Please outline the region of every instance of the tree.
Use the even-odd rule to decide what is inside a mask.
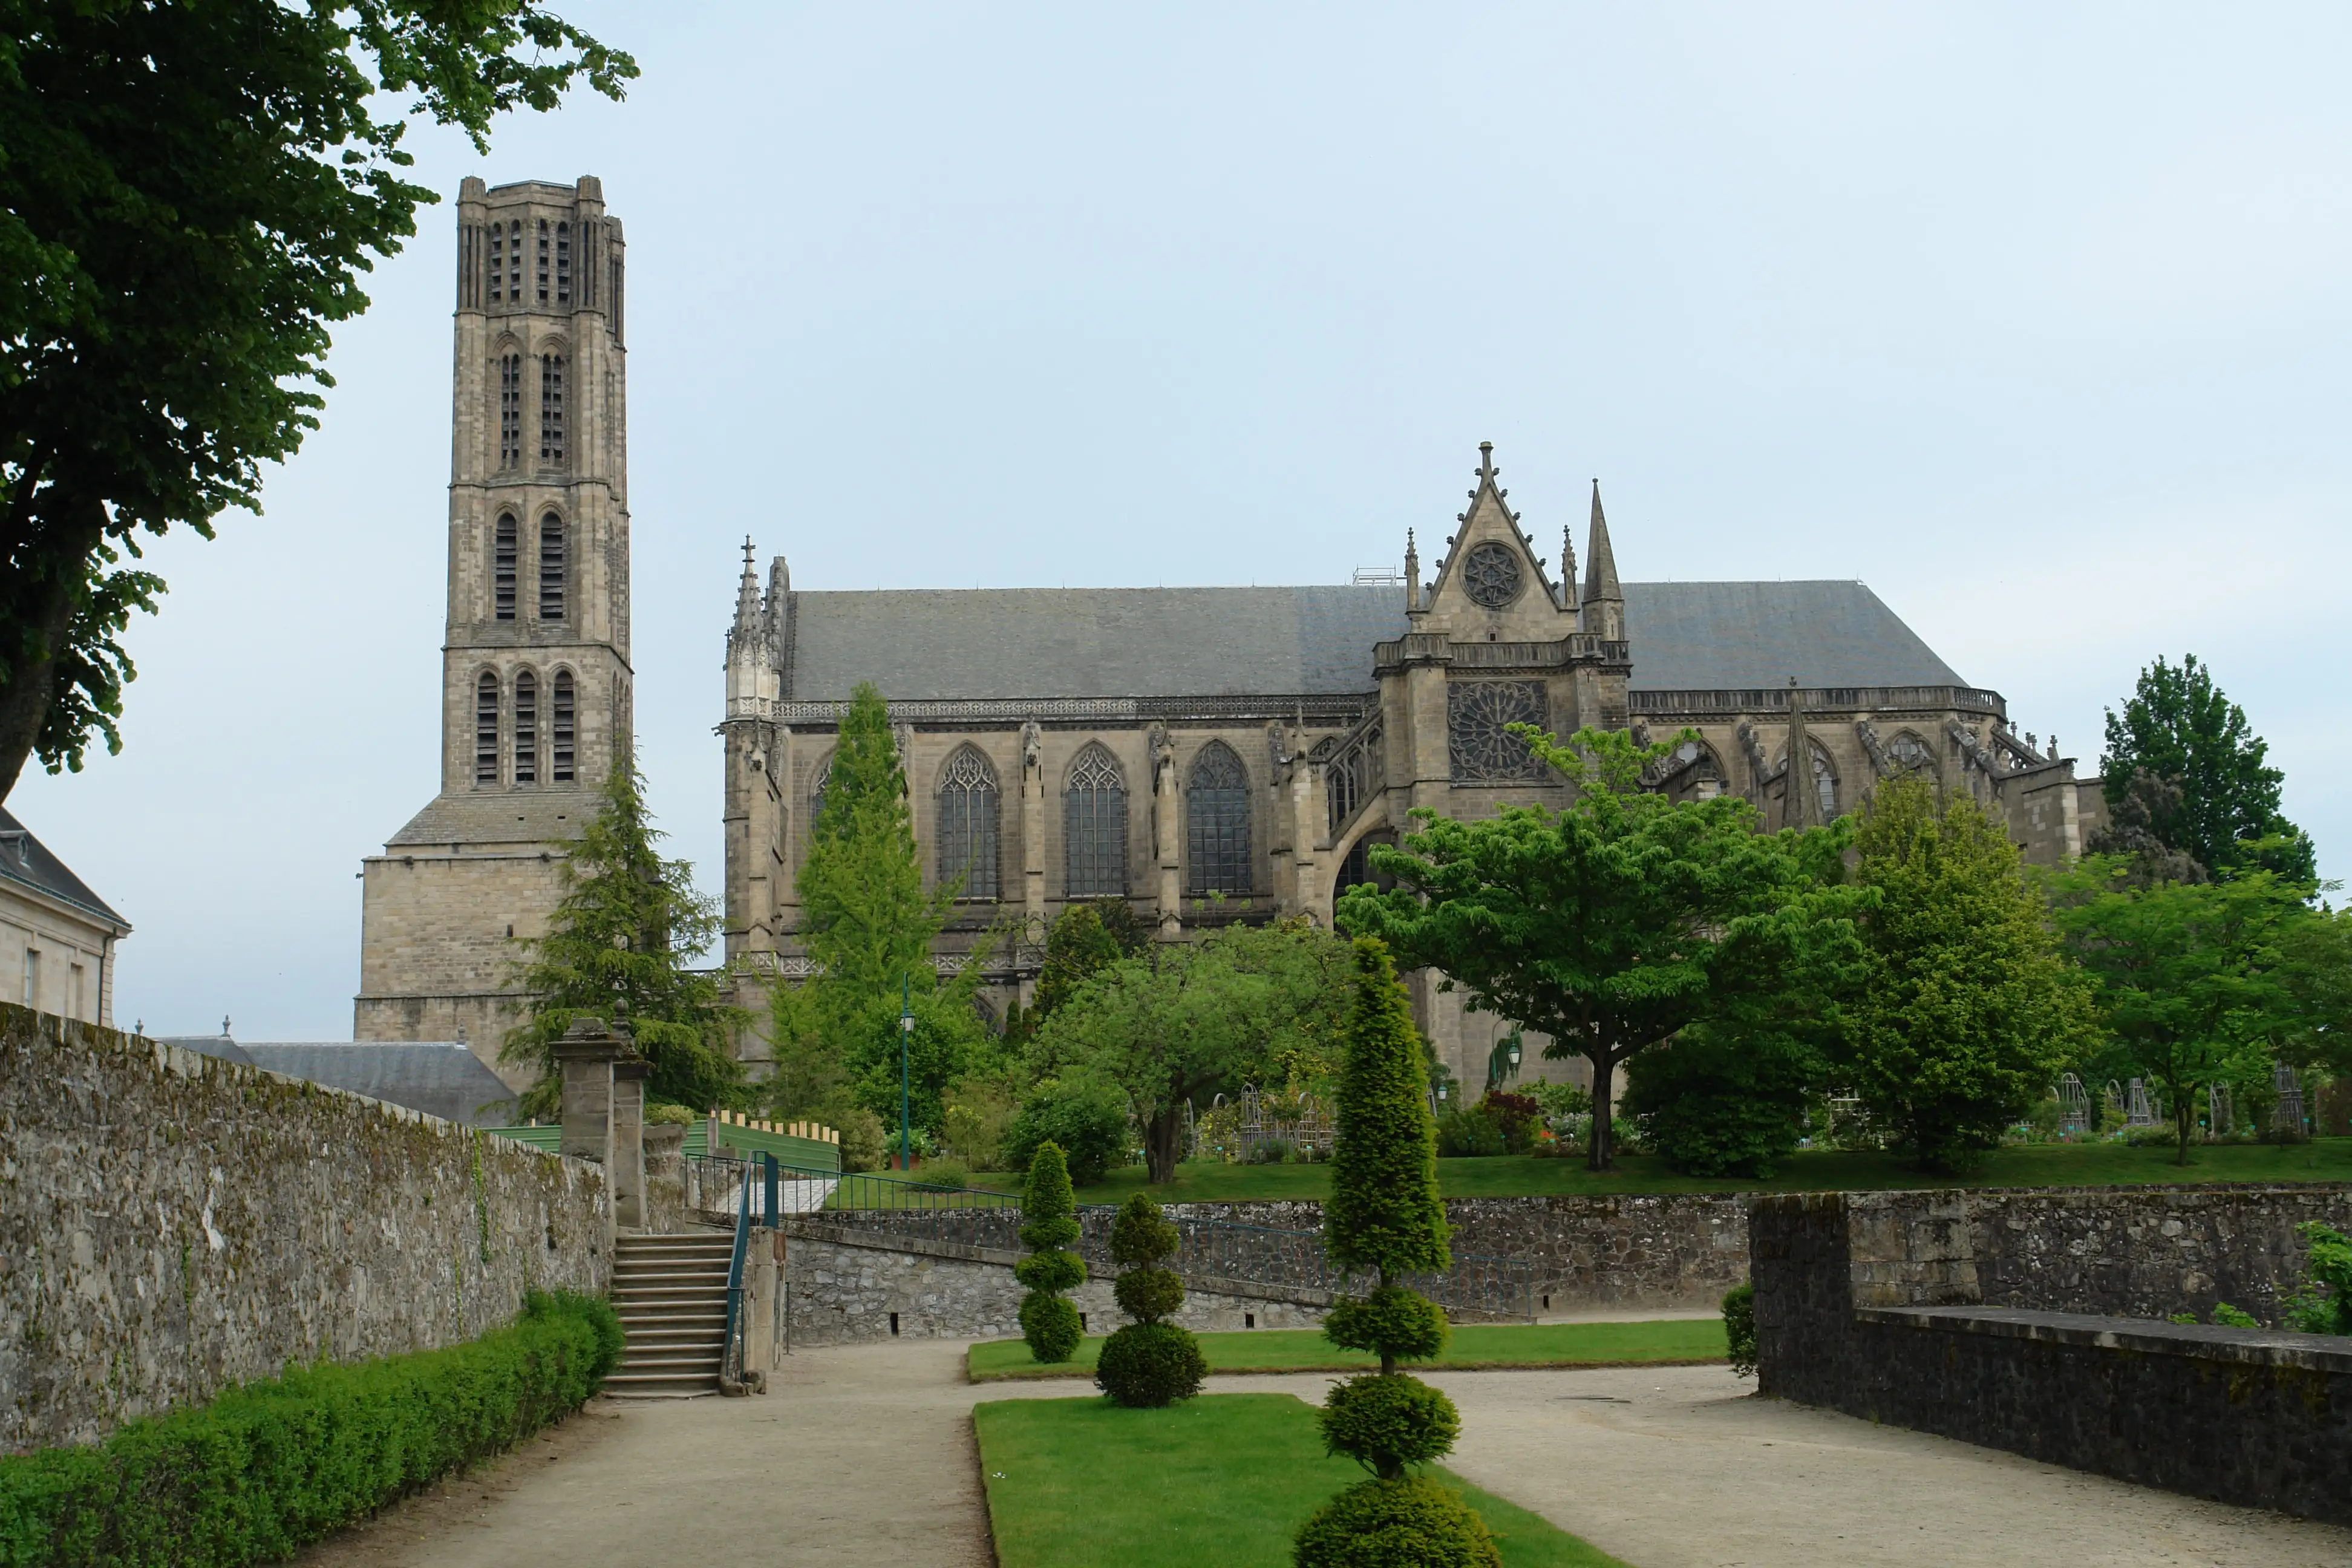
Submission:
[[[1325,1205],[1325,1248],[1333,1266],[1347,1274],[1371,1273],[1375,1282],[1365,1297],[1339,1301],[1326,1318],[1325,1336],[1339,1346],[1378,1353],[1381,1370],[1335,1385],[1320,1419],[1328,1450],[1356,1458],[1374,1477],[1328,1503],[1301,1531],[1294,1561],[1306,1565],[1355,1562],[1348,1537],[1409,1515],[1412,1528],[1433,1528],[1450,1560],[1494,1561],[1483,1527],[1468,1510],[1446,1511],[1407,1471],[1450,1452],[1459,1433],[1459,1413],[1444,1393],[1396,1370],[1399,1360],[1433,1358],[1445,1344],[1448,1325],[1436,1305],[1402,1283],[1403,1277],[1450,1268],[1448,1228],[1435,1177],[1435,1145],[1420,1039],[1386,944],[1367,936],[1352,943],[1353,985],[1339,1083],[1330,1193]]]
[[[1054,1011],[1094,976],[1121,960],[1144,952],[1150,939],[1123,899],[1068,905],[1049,930],[1033,1010],[1024,1021],[1031,1034]]]
[[[1112,1259],[1124,1268],[1114,1284],[1115,1299],[1131,1321],[1110,1335],[1098,1354],[1097,1384],[1118,1405],[1139,1408],[1160,1408],[1197,1394],[1208,1370],[1195,1337],[1180,1326],[1163,1321],[1180,1309],[1185,1297],[1181,1277],[1163,1264],[1180,1249],[1181,1236],[1150,1196],[1137,1192],[1124,1203],[1114,1222],[1110,1241]]]
[[[2295,1013],[2281,975],[2280,937],[2296,917],[2309,915],[2296,889],[2265,871],[2251,871],[2218,883],[2133,886],[2126,868],[2108,858],[2093,857],[2052,879],[2057,926],[2068,952],[2092,979],[2104,1028],[2140,1073],[2163,1088],[2175,1123],[2179,1163],[2186,1164],[2199,1086],[2268,1077],[2273,1043],[2295,1027]]]
[[[554,1110],[561,1093],[553,1047],[578,1017],[593,1016],[609,1025],[623,1017],[652,1070],[646,1087],[649,1100],[708,1110],[736,1097],[741,1070],[728,1048],[728,1034],[741,1022],[740,1011],[721,1003],[717,977],[690,966],[719,933],[719,916],[713,901],[695,890],[688,863],[661,858],[633,757],[618,758],[603,788],[597,813],[556,872],[562,892],[544,936],[518,942],[523,955],[509,967],[510,981],[530,996],[530,1015],[503,1041],[502,1060],[538,1067],[542,1076],[523,1101],[535,1115]]]
[[[994,1065],[999,1052],[975,1005],[985,953],[977,953],[944,985],[929,956],[959,890],[953,883],[925,892],[904,776],[884,699],[871,684],[859,684],[845,716],[797,883],[803,912],[800,935],[816,973],[798,992],[779,984],[771,993],[771,1037],[796,1077],[814,1086],[832,1082],[894,1130],[898,1124],[902,1002],[917,1021],[906,1042],[911,1120],[916,1127],[935,1130],[942,1124],[945,1088],[960,1077]]]
[[[1034,1359],[1041,1363],[1065,1363],[1075,1353],[1084,1331],[1077,1310],[1064,1294],[1085,1281],[1087,1271],[1083,1259],[1067,1248],[1082,1234],[1075,1215],[1075,1200],[1060,1148],[1049,1142],[1039,1146],[1028,1164],[1022,1206],[1024,1220],[1018,1237],[1031,1252],[1015,1264],[1015,1279],[1028,1289],[1018,1317]]]
[[[0,0],[0,797],[34,753],[52,771],[79,767],[93,738],[118,751],[123,688],[135,672],[119,640],[133,610],[153,611],[163,580],[124,561],[179,524],[208,538],[224,508],[257,509],[262,465],[291,457],[323,409],[331,326],[365,309],[360,276],[398,250],[433,193],[398,176],[412,161],[399,143],[412,116],[463,128],[482,151],[492,117],[517,107],[551,110],[575,80],[617,100],[636,65],[531,0],[226,0],[205,5],[121,0]]]
[[[2001,825],[1971,797],[1958,794],[1940,808],[1926,782],[1906,778],[1884,781],[1863,816],[1856,841],[1858,883],[1878,895],[1859,916],[1867,969],[1847,1008],[1852,1082],[1865,1107],[1923,1167],[1945,1173],[1964,1169],[2049,1091],[2058,1073],[2094,1035],[2087,1000],[2060,952],[2042,900],[2022,877],[2019,855]]]
[[[2138,775],[2154,773],[2179,792],[2178,805],[2159,811],[2147,828],[2157,841],[2217,874],[2245,865],[2271,869],[2291,883],[2308,884],[2316,879],[2312,840],[2279,812],[2284,773],[2266,764],[2267,743],[2252,731],[2245,712],[2214,685],[2210,669],[2190,654],[2177,668],[2161,657],[2142,671],[2121,711],[2106,710],[2104,789],[2108,806],[2120,821]]]
[[[1148,1172],[1154,1184],[1173,1182],[1181,1153],[1184,1107],[1203,1095],[1251,1082],[1314,1079],[1328,1068],[1346,1007],[1348,959],[1346,944],[1301,920],[1262,927],[1229,926],[1192,943],[1155,944],[1103,970],[1047,1017],[1032,1047],[1032,1066],[1042,1079],[1077,1071],[1124,1089],[1144,1133]]]
[[[1759,950],[1795,958],[1822,950],[1824,942],[1794,928],[1851,921],[1856,896],[1836,884],[1848,826],[1768,836],[1756,832],[1756,808],[1736,796],[1676,804],[1639,785],[1643,767],[1673,750],[1674,741],[1642,747],[1622,732],[1580,730],[1565,748],[1529,726],[1513,726],[1538,757],[1568,777],[1578,795],[1566,810],[1506,805],[1494,819],[1467,824],[1416,810],[1422,827],[1399,847],[1373,847],[1371,864],[1398,885],[1385,892],[1360,883],[1343,896],[1338,916],[1347,931],[1384,937],[1402,963],[1434,967],[1469,992],[1472,1005],[1550,1036],[1547,1058],[1585,1057],[1597,1108],[1587,1161],[1595,1171],[1611,1167],[1612,1077],[1623,1062],[1697,1023],[1730,1015],[1738,999],[1783,995],[1803,981],[1782,963],[1750,961]]]

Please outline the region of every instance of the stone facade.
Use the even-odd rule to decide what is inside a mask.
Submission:
[[[1530,721],[1563,736],[1585,724],[1662,738],[1694,731],[1649,783],[1680,797],[1742,793],[1774,827],[1815,823],[1854,807],[1882,778],[1916,773],[2000,811],[2030,858],[2049,862],[2077,852],[2100,816],[2096,785],[2035,737],[2012,731],[2000,694],[1968,686],[1858,583],[1621,584],[1596,485],[1580,586],[1567,530],[1555,572],[1510,506],[1487,447],[1472,491],[1428,578],[1410,536],[1402,577],[1342,588],[814,593],[795,589],[781,557],[761,582],[747,549],[729,642],[725,716],[727,955],[760,975],[745,991],[805,975],[793,886],[850,687],[870,679],[892,704],[929,879],[961,878],[967,895],[934,960],[953,970],[985,932],[1015,926],[1019,939],[998,943],[985,995],[995,1007],[1031,996],[1044,930],[1069,901],[1121,896],[1168,940],[1227,921],[1300,915],[1328,922],[1338,893],[1370,876],[1365,850],[1407,831],[1414,809],[1479,819],[1509,804],[1564,805],[1566,781],[1533,763],[1503,726]],[[1432,973],[1411,977],[1419,1024],[1455,1075],[1477,1086],[1510,1021],[1471,1012]],[[1582,1061],[1545,1062],[1540,1036],[1526,1038],[1520,1074],[1583,1080]]]
[[[561,1287],[599,1293],[609,1284],[611,1216],[603,1171],[418,1113],[142,1038],[9,1007],[0,1010],[0,1453],[99,1439],[121,1422],[316,1359],[350,1360],[435,1347],[475,1337],[512,1319],[527,1289]]]
[[[0,985],[24,1007],[111,1027],[116,946],[132,928],[11,814],[0,808]]]
[[[504,1032],[520,1017],[520,998],[508,978],[517,940],[541,935],[558,895],[557,863],[595,809],[595,794],[632,734],[625,330],[625,247],[620,222],[605,212],[600,182],[589,176],[570,186],[530,182],[490,188],[470,178],[459,189],[447,591],[440,794],[363,865],[362,963],[353,1029],[356,1039],[463,1039],[519,1088],[527,1074],[497,1060]]]

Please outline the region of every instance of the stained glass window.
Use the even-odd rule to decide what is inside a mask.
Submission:
[[[995,900],[999,896],[999,788],[993,770],[978,750],[966,745],[954,754],[942,774],[939,794],[938,875],[942,884],[961,879],[960,900]]]
[[[1496,609],[1510,603],[1518,594],[1522,576],[1517,558],[1507,546],[1489,540],[1472,548],[1464,560],[1464,589],[1477,605]]]
[[[1448,687],[1449,744],[1452,779],[1457,783],[1507,783],[1542,778],[1546,770],[1522,739],[1507,731],[1511,723],[1528,723],[1543,729],[1547,724],[1547,701],[1542,683],[1534,681],[1461,681]]]
[[[1187,791],[1189,892],[1199,897],[1213,893],[1245,895],[1252,891],[1251,808],[1247,774],[1235,752],[1222,742],[1211,742],[1195,759],[1189,776]]]
[[[1071,769],[1065,795],[1066,861],[1066,896],[1076,898],[1126,896],[1128,890],[1128,799],[1123,776],[1115,759],[1100,744],[1090,744],[1082,752]]]

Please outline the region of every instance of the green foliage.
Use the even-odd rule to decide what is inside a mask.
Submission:
[[[1002,1069],[993,1072],[968,1074],[950,1085],[945,1097],[941,1132],[944,1142],[979,1171],[1020,1168],[1020,1163],[1004,1160],[1004,1141],[1021,1100],[1013,1072]],[[1056,1137],[1067,1152],[1070,1143]]]
[[[2352,1240],[2330,1227],[2315,1222],[2298,1226],[2298,1233],[2308,1247],[2303,1286],[2283,1300],[2287,1326],[2297,1331],[2342,1335],[2352,1334]]]
[[[840,1145],[844,1170],[854,1172],[867,1172],[882,1168],[887,1157],[887,1133],[879,1118],[862,1106],[851,1106],[829,1121],[841,1135]]]
[[[1389,1480],[1374,1479],[1348,1489],[1315,1514],[1300,1531],[1294,1548],[1294,1568],[1501,1568],[1501,1558],[1482,1520],[1454,1491],[1425,1477]]]
[[[1181,1277],[1173,1270],[1162,1268],[1132,1268],[1122,1272],[1114,1282],[1114,1298],[1124,1315],[1140,1322],[1154,1322],[1172,1315],[1182,1304],[1184,1293]]]
[[[1176,1226],[1167,1220],[1160,1205],[1146,1194],[1135,1193],[1127,1199],[1115,1216],[1110,1240],[1110,1253],[1114,1261],[1124,1266],[1150,1266],[1176,1254],[1181,1246],[1181,1236]]]
[[[1721,1313],[1728,1347],[1728,1358],[1733,1371],[1739,1375],[1753,1375],[1757,1369],[1758,1343],[1754,1312],[1754,1290],[1751,1283],[1743,1282],[1726,1293],[1721,1303]]]
[[[2178,1163],[2186,1163],[2199,1088],[2216,1080],[2240,1082],[2268,1078],[2274,1051],[2305,1023],[2284,977],[2280,939],[2290,926],[2312,917],[2295,889],[2262,871],[2245,872],[2219,883],[2137,885],[2112,858],[2091,857],[2051,879],[2057,926],[2066,948],[2093,983],[2103,1023],[2115,1047],[2137,1072],[2161,1088],[2173,1114]]]
[[[1449,1110],[1436,1117],[1433,1124],[1438,1156],[1444,1158],[1499,1157],[1508,1152],[1504,1130],[1495,1119],[1474,1108]]]
[[[688,863],[661,858],[656,847],[665,836],[652,826],[633,758],[618,758],[603,788],[597,813],[557,871],[562,893],[544,936],[520,942],[524,956],[510,966],[510,983],[531,997],[529,1017],[505,1037],[502,1059],[537,1068],[542,1076],[522,1100],[527,1112],[544,1115],[555,1110],[561,1090],[552,1048],[576,1019],[592,1016],[611,1025],[621,1005],[637,1049],[652,1066],[646,1090],[650,1098],[707,1110],[736,1100],[742,1075],[727,1039],[744,1015],[721,1002],[717,978],[692,966],[696,956],[717,938],[721,921],[714,902],[695,890]]]
[[[1024,1222],[1018,1237],[1031,1253],[1015,1265],[1016,1279],[1030,1289],[1020,1314],[1024,1335],[1038,1362],[1066,1362],[1075,1352],[1081,1334],[1076,1310],[1061,1294],[1085,1281],[1084,1261],[1066,1248],[1081,1235],[1067,1167],[1061,1148],[1049,1141],[1038,1146],[1028,1164],[1023,1201]]]
[[[1325,1208],[1326,1249],[1334,1264],[1347,1271],[1377,1270],[1384,1285],[1396,1274],[1443,1270],[1450,1266],[1446,1223],[1436,1181],[1433,1133],[1427,1106],[1421,1043],[1386,944],[1368,936],[1353,942],[1354,986],[1346,1025],[1345,1056],[1338,1089],[1331,1193]]]
[[[2313,843],[2279,812],[2284,773],[2266,764],[2267,743],[2253,732],[2244,712],[2214,685],[2210,669],[2190,654],[2177,667],[2161,658],[2143,670],[2122,711],[2106,710],[2104,787],[2109,809],[2121,818],[2138,776],[2154,773],[2177,792],[2147,826],[2155,840],[2215,873],[2243,868],[2266,868],[2293,885],[2306,886],[2315,879]]]
[[[552,109],[575,80],[617,100],[635,64],[530,0],[362,0],[314,4],[143,5],[122,0],[9,0],[0,38],[0,483],[10,544],[0,564],[0,795],[12,787],[30,750],[52,771],[79,767],[93,737],[118,750],[122,689],[134,671],[119,641],[131,609],[152,610],[162,580],[121,562],[177,524],[209,539],[216,514],[234,506],[257,510],[264,466],[291,458],[324,406],[331,327],[364,310],[362,275],[399,250],[432,192],[400,177],[412,157],[399,144],[412,116],[461,128],[483,149],[491,118],[511,108]]]
[[[2209,1320],[2213,1325],[2244,1329],[2260,1329],[2263,1325],[2253,1316],[2226,1302],[2217,1302]]]
[[[1129,947],[1104,923],[1106,910],[1128,910],[1125,900],[1108,900],[1102,903],[1078,903],[1066,907],[1049,930],[1033,1011],[1025,1021],[1031,1032],[1092,977],[1143,948],[1140,941]]]
[[[1384,1285],[1376,1287],[1363,1299],[1344,1299],[1332,1305],[1323,1326],[1324,1337],[1336,1346],[1385,1355],[1393,1360],[1432,1360],[1443,1354],[1452,1331],[1441,1308],[1419,1293],[1399,1286]]]
[[[1620,1103],[1628,1117],[1640,1120],[1645,1142],[1679,1172],[1704,1177],[1771,1177],[1795,1151],[1802,1135],[1802,1117],[1824,1068],[1822,1054],[1809,1042],[1778,1031],[1743,1037],[1734,1026],[1703,1023],[1635,1057],[1628,1065],[1628,1089]]]
[[[1147,1166],[1153,1183],[1172,1182],[1181,1155],[1185,1105],[1219,1089],[1234,1092],[1247,1083],[1311,1082],[1328,1072],[1348,994],[1346,944],[1300,919],[1262,927],[1234,924],[1190,943],[1154,943],[1098,971],[1047,1016],[1031,1048],[1032,1067],[1044,1078],[1080,1068],[1122,1091],[1143,1131]]]
[[[1446,1394],[1410,1375],[1381,1372],[1349,1379],[1334,1387],[1322,1410],[1321,1422],[1328,1453],[1349,1457],[1380,1478],[1392,1479],[1402,1476],[1406,1466],[1426,1463],[1452,1451],[1460,1431],[1459,1413]]]
[[[1865,812],[1856,838],[1858,883],[1877,895],[1860,919],[1867,975],[1847,1007],[1852,1084],[1876,1123],[1892,1130],[1895,1145],[1932,1172],[1962,1171],[1995,1146],[2094,1036],[2088,1001],[2057,949],[2041,897],[2023,881],[2019,855],[2001,824],[1965,794],[1938,809],[1931,786],[1916,778],[1884,781]]]
[[[208,1404],[132,1423],[95,1447],[51,1449],[0,1459],[0,1559],[16,1568],[233,1568],[283,1558],[426,1483],[491,1456],[587,1401],[617,1362],[625,1342],[616,1315],[603,1299],[533,1292],[516,1323],[464,1344],[351,1364],[322,1363],[230,1390]]]
[[[1099,1183],[1109,1170],[1123,1163],[1129,1148],[1126,1100],[1116,1086],[1087,1074],[1047,1079],[1035,1085],[1008,1124],[1000,1145],[1000,1158],[1008,1167],[1024,1168],[1040,1147],[1050,1141],[1063,1150],[1072,1180],[1087,1186]]]
[[[698,1112],[683,1105],[657,1102],[648,1104],[645,1109],[644,1119],[646,1125],[668,1125],[689,1126],[701,1118]]]
[[[1160,1408],[1196,1395],[1208,1373],[1205,1359],[1193,1335],[1177,1325],[1157,1321],[1139,1321],[1124,1326],[1106,1339],[1098,1356],[1096,1383],[1116,1404],[1131,1408]]]
[[[1674,740],[1643,748],[1621,732],[1582,729],[1564,747],[1528,726],[1515,726],[1536,754],[1576,786],[1576,802],[1558,814],[1538,806],[1504,806],[1493,819],[1462,823],[1416,810],[1422,827],[1398,848],[1373,847],[1371,864],[1397,885],[1384,892],[1368,882],[1349,889],[1337,911],[1345,930],[1386,938],[1404,964],[1434,966],[1469,992],[1471,1005],[1550,1036],[1548,1057],[1583,1056],[1591,1064],[1594,1099],[1610,1104],[1615,1070],[1628,1059],[1701,1021],[1754,1016],[1816,1027],[1802,1004],[1822,989],[1815,969],[1848,957],[1855,894],[1836,887],[1848,826],[1769,836],[1757,833],[1754,806],[1735,796],[1678,804],[1640,787],[1642,768],[1672,750]],[[1591,1169],[1610,1168],[1613,1128],[1598,1121],[1587,1152]]]

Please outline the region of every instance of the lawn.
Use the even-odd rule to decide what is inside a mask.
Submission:
[[[1622,1154],[1618,1170],[1597,1177],[1578,1160],[1509,1156],[1439,1160],[1437,1169],[1444,1196],[1460,1197],[1701,1192],[1878,1190],[1944,1186],[2062,1186],[2225,1182],[2311,1182],[2352,1180],[2352,1138],[2328,1138],[2300,1145],[2216,1145],[2193,1148],[2189,1165],[2175,1165],[2170,1147],[2129,1147],[2121,1143],[2012,1145],[1992,1152],[1979,1168],[1962,1178],[1926,1176],[1885,1152],[1799,1152],[1771,1180],[1696,1178],[1675,1173],[1656,1155]],[[1171,1186],[1149,1188],[1139,1166],[1113,1171],[1101,1184],[1076,1189],[1080,1203],[1114,1205],[1139,1189],[1167,1202],[1322,1199],[1328,1190],[1328,1164],[1256,1165],[1187,1163]],[[974,1184],[1017,1191],[1019,1175],[993,1173],[973,1176]]]
[[[1287,1394],[1203,1395],[1162,1411],[1127,1410],[1101,1399],[1026,1399],[982,1404],[973,1414],[998,1561],[1003,1568],[1063,1568],[1080,1563],[1118,1564],[1122,1568],[1287,1568],[1292,1536],[1318,1506],[1365,1474],[1350,1461],[1326,1456],[1314,1409]],[[1624,1568],[1623,1564],[1537,1517],[1438,1469],[1436,1477],[1461,1490],[1495,1532],[1507,1568]]]
[[[1436,1363],[1413,1364],[1457,1368],[1502,1367],[1568,1367],[1630,1363],[1676,1364],[1719,1362],[1727,1356],[1726,1332],[1719,1318],[1538,1325],[1463,1325],[1453,1328],[1445,1353]],[[1267,1330],[1252,1331],[1203,1333],[1197,1336],[1213,1373],[1350,1371],[1374,1366],[1376,1357],[1335,1348],[1318,1330]],[[1040,1366],[1020,1339],[976,1343],[967,1352],[971,1381],[1091,1376],[1103,1339],[1088,1336],[1071,1363]]]

